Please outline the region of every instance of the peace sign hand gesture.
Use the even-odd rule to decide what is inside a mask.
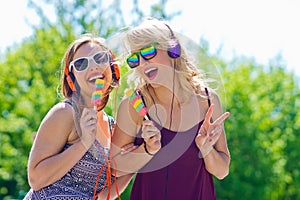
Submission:
[[[225,119],[229,117],[230,113],[226,112],[224,113],[213,122],[211,124],[210,120],[212,116],[214,108],[214,104],[212,104],[209,108],[205,116],[204,122],[200,128],[199,132],[195,139],[195,142],[201,153],[203,158],[213,149],[213,147],[218,140],[223,130],[223,123]]]

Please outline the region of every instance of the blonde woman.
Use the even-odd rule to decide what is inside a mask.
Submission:
[[[222,109],[218,94],[201,79],[201,75],[188,56],[186,49],[176,37],[169,24],[163,21],[152,18],[148,18],[138,26],[128,31],[125,36],[125,47],[130,51],[126,60],[128,65],[134,72],[135,76],[133,85],[137,95],[140,95],[147,109],[147,117],[142,117],[132,105],[130,98],[124,98],[118,109],[116,129],[112,141],[115,167],[118,171],[118,176],[136,173],[130,200],[160,200],[164,199],[211,200],[216,199],[213,180],[213,176],[222,179],[228,175],[229,171],[230,157],[223,122],[229,116],[229,112],[222,113]],[[122,155],[122,147],[127,144],[132,144],[131,152]]]

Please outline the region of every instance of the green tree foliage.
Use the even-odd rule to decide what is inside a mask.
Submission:
[[[282,66],[276,65],[271,65],[267,67],[261,66],[249,59],[243,59],[241,60],[236,60],[232,63],[222,63],[223,68],[222,75],[224,79],[224,87],[226,90],[227,103],[226,108],[231,112],[231,116],[226,123],[226,127],[227,137],[232,159],[230,169],[230,175],[222,181],[216,181],[217,188],[219,199],[249,199],[299,199],[299,193],[295,184],[299,185],[299,154],[296,149],[297,136],[299,132],[299,99],[300,95],[299,86],[292,73],[287,73]]]
[[[32,138],[42,119],[50,107],[60,99],[56,94],[60,75],[60,60],[68,44],[65,42],[71,39],[61,37],[54,27],[46,31],[42,29],[36,32],[35,40],[27,41],[14,51],[9,51],[6,56],[6,61],[0,64],[2,71],[2,75],[0,81],[1,98],[0,107],[2,117],[0,118],[1,146],[0,183],[1,183],[0,198],[7,195],[7,198],[16,197],[23,194],[18,193],[29,189],[27,181],[27,174],[26,169],[29,152],[32,142]]]

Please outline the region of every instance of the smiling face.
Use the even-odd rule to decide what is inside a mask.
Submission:
[[[107,50],[97,44],[90,42],[88,42],[79,47],[75,54],[74,53],[73,61],[77,60],[77,59],[85,57],[89,57],[89,59],[84,61],[88,64],[86,69],[82,71],[74,70],[74,65],[71,69],[75,76],[77,82],[81,89],[81,94],[87,98],[91,97],[93,92],[96,78],[104,79],[104,84],[103,91],[105,92],[108,88],[112,80],[112,73],[110,68],[109,57],[109,52]],[[105,52],[103,51],[107,51],[105,54],[101,53],[100,58],[98,52]],[[101,58],[103,62],[99,62]]]
[[[150,60],[146,60],[141,57],[143,56],[140,56],[140,65],[134,69],[137,71],[137,72],[145,81],[153,86],[158,86],[158,85],[167,87],[169,81],[171,81],[173,76],[173,68],[171,60],[168,55],[166,51],[161,49],[157,48],[157,55],[151,59]]]

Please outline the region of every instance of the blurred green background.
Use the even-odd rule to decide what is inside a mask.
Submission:
[[[203,38],[198,42],[202,49],[198,55],[204,68],[211,63],[217,66],[222,78],[222,85],[221,96],[226,103],[224,107],[232,114],[225,124],[229,149],[232,157],[229,176],[222,180],[215,180],[217,195],[217,199],[222,200],[248,199],[267,200],[291,200],[300,199],[300,159],[299,146],[300,120],[299,116],[300,106],[299,78],[287,71],[285,65],[280,56],[276,57],[267,65],[258,64],[253,58],[241,57],[236,57],[229,61],[222,59],[218,53],[214,54],[209,53],[209,43]],[[104,38],[108,38],[118,31],[122,26],[135,25],[146,15],[139,6],[143,2],[138,0],[132,0],[131,24],[125,24],[123,14],[118,0],[111,1],[108,7],[98,7],[103,4],[103,0],[88,1],[84,0],[68,1],[33,1],[29,0],[27,5],[35,11],[40,18],[40,24],[32,26],[34,32],[32,36],[9,48],[1,56],[0,67],[1,71],[0,84],[0,191],[0,199],[22,199],[29,189],[27,178],[27,162],[33,135],[37,130],[42,119],[50,108],[61,99],[57,92],[60,75],[60,61],[68,45],[80,34],[86,32],[96,32]],[[149,6],[152,16],[164,19],[171,23],[174,16],[180,15],[180,7],[175,13],[167,13],[167,0],[162,0]],[[127,67],[121,64],[122,84],[118,91],[117,104],[121,99],[127,85],[126,81]],[[52,5],[56,15],[56,21],[51,21],[43,10],[44,5]],[[113,97],[106,110],[109,114],[113,114]],[[121,197],[125,200],[128,199],[131,183]],[[98,15],[92,14],[97,6]]]

